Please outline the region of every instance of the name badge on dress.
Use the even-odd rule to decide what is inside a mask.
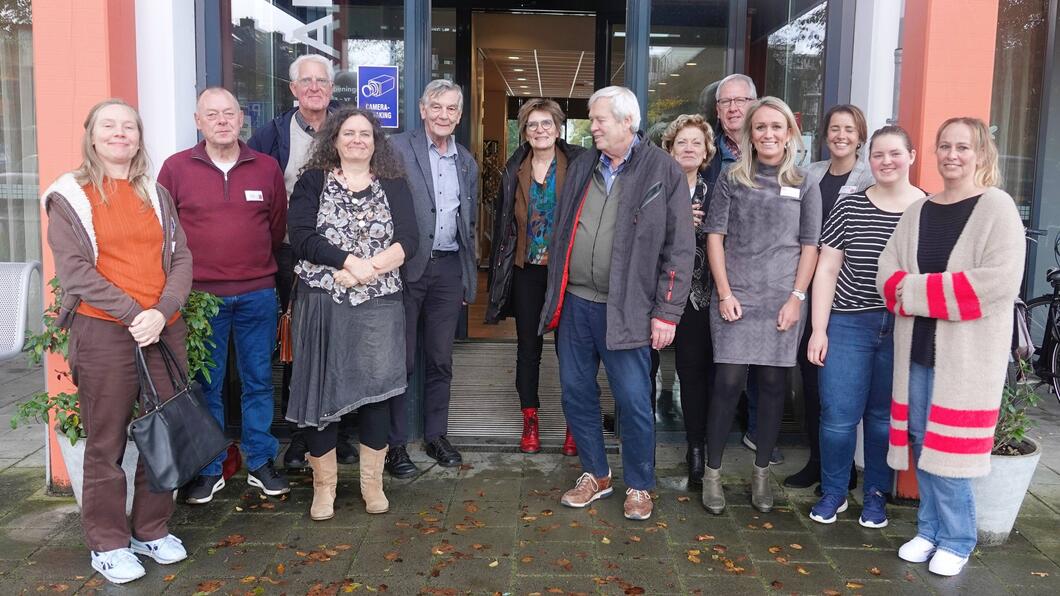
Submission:
[[[262,191],[258,190],[245,190],[245,200],[249,202],[261,202],[264,200]]]
[[[840,195],[848,194],[852,194],[857,192],[857,187],[853,185],[843,185],[839,190]]]
[[[780,193],[782,197],[786,197],[796,199],[800,199],[800,189],[796,187],[781,186]]]

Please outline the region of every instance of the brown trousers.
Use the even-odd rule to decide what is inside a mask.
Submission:
[[[131,536],[144,541],[156,540],[169,534],[167,524],[174,508],[173,493],[154,493],[149,490],[143,458],[138,463],[135,480],[135,490],[130,527],[126,514],[126,477],[121,467],[133,405],[139,397],[139,387],[134,354],[135,342],[125,325],[77,314],[70,329],[68,358],[74,382],[77,386],[82,419],[87,437],[83,472],[82,523],[87,545],[93,551],[106,551],[129,546]],[[167,400],[174,392],[157,346],[149,346],[145,352],[151,377],[160,396]],[[187,362],[185,342],[186,326],[182,318],[165,327],[161,335],[186,372]]]

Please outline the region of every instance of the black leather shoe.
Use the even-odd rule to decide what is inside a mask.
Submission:
[[[419,473],[419,469],[411,460],[404,445],[391,447],[386,456],[384,468],[392,477],[400,479],[409,478]]]
[[[426,454],[437,461],[442,467],[454,467],[462,464],[462,458],[460,454],[448,441],[446,437],[442,436],[426,444],[425,449]]]
[[[785,478],[783,482],[784,487],[803,489],[808,488],[820,482],[820,461],[810,460],[800,471]]]
[[[359,464],[359,448],[357,444],[347,440],[340,439],[337,444],[336,449],[336,458],[339,464]]]
[[[305,468],[309,466],[306,456],[308,449],[303,430],[296,429],[292,432],[289,445],[283,456],[283,463],[285,469]]]
[[[703,445],[689,445],[686,454],[686,462],[688,465],[688,475],[689,485],[693,487],[701,487],[704,475],[705,455],[705,450]]]

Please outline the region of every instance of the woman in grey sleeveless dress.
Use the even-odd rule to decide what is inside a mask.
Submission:
[[[708,417],[707,465],[704,478],[703,504],[711,513],[720,514],[725,506],[719,473],[725,444],[751,364],[758,383],[758,446],[752,478],[752,504],[763,513],[771,509],[773,502],[769,479],[769,457],[778,436],[790,369],[794,367],[805,316],[805,295],[816,262],[821,203],[817,185],[804,184],[804,175],[795,165],[796,154],[801,145],[801,135],[790,108],[778,98],[764,97],[749,107],[741,139],[742,157],[720,176],[706,215],[705,227],[708,234],[708,258],[715,283],[710,305],[721,315],[710,319],[714,349],[715,385]]]

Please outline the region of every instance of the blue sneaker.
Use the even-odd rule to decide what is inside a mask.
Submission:
[[[824,524],[831,524],[837,521],[837,514],[846,511],[848,507],[847,498],[843,495],[825,494],[811,510],[809,517],[814,521]]]
[[[860,525],[869,528],[882,528],[888,526],[888,519],[886,513],[886,498],[884,494],[873,486],[867,490],[863,500],[863,510],[859,520]]]

